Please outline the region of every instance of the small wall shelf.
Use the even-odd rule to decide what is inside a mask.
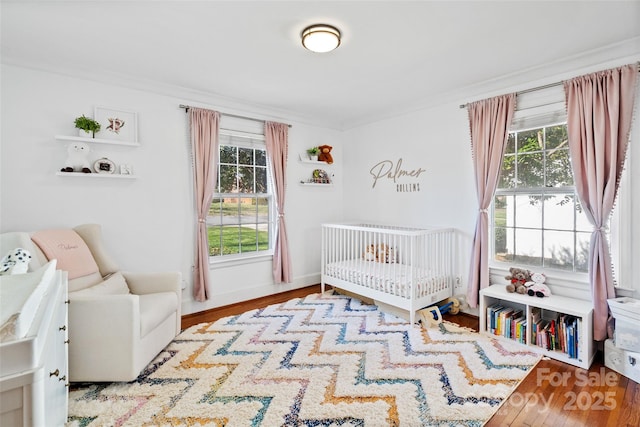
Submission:
[[[106,139],[94,138],[79,137],[60,135],[56,135],[55,139],[59,141],[81,142],[92,143],[96,143],[114,145],[129,146],[134,147],[138,147],[141,145],[137,142],[123,141],[110,140]]]
[[[136,175],[111,174],[99,173],[93,173],[71,172],[57,172],[56,175],[64,177],[85,178],[99,178],[122,179],[137,179]]]
[[[318,165],[321,165],[327,167],[331,167],[331,165],[333,165],[323,161],[314,161],[306,159],[299,159],[300,162],[303,163]]]
[[[328,187],[332,187],[333,185],[333,183],[324,183],[306,182],[300,182],[301,185],[308,186]]]

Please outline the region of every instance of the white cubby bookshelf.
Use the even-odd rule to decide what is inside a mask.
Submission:
[[[506,286],[497,284],[488,287],[480,291],[479,317],[479,328],[481,333],[497,338],[519,342],[528,349],[552,358],[581,368],[588,369],[592,363],[595,355],[595,349],[592,332],[593,320],[593,308],[591,302],[562,296],[552,295],[544,298],[507,292]],[[505,331],[492,331],[489,309],[501,306],[508,310],[513,309],[506,317],[512,313],[521,311],[522,318],[520,322],[513,321],[527,329],[522,337],[507,337],[499,333]],[[562,329],[566,334],[557,333],[560,342],[556,342],[557,349],[547,349],[536,344],[537,340],[532,328],[534,316],[538,312],[544,323],[550,325],[552,320],[557,321],[554,326],[558,329],[563,321],[571,326]],[[574,331],[573,338],[567,338],[571,331]],[[569,346],[574,348],[569,352]],[[574,346],[568,345],[575,342]]]

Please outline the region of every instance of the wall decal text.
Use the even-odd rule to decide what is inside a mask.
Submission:
[[[390,160],[384,160],[376,164],[369,170],[373,180],[372,189],[375,188],[379,180],[384,179],[391,180],[396,186],[396,192],[411,192],[420,191],[420,187],[418,182],[398,182],[401,180],[412,179],[417,180],[423,172],[427,171],[420,167],[416,169],[403,169],[402,163],[404,162],[400,157],[396,163]]]

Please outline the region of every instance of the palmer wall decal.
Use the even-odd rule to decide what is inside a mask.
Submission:
[[[427,170],[420,168],[407,170],[403,168],[402,164],[403,160],[400,157],[396,163],[390,160],[384,160],[374,165],[370,170],[373,181],[372,185],[372,189],[376,188],[377,181],[385,179],[391,181],[395,186],[397,192],[413,192],[420,191],[420,186],[418,180],[421,174]]]

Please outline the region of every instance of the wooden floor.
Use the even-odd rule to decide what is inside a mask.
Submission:
[[[503,426],[578,426],[603,427],[640,426],[640,385],[604,366],[602,356],[599,352],[589,371],[553,360],[541,360],[528,376],[523,380],[508,400],[504,402],[497,412],[484,426],[490,427]],[[320,292],[320,286],[316,285],[304,288],[206,311],[182,316],[182,327],[186,328],[195,324],[214,321],[220,318],[240,314],[249,310],[283,302],[310,294]],[[444,314],[445,319],[478,331],[478,317],[465,314],[452,315]]]

